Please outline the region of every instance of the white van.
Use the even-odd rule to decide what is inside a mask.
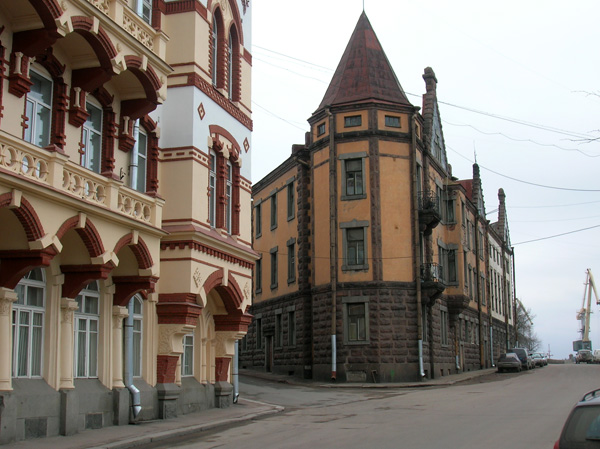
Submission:
[[[593,351],[593,355],[592,362],[595,363],[600,363],[600,350],[598,349],[597,349]]]

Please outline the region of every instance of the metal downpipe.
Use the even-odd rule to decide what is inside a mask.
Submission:
[[[125,337],[124,335],[125,340],[124,344],[125,348],[124,381],[125,385],[131,393],[132,399],[132,414],[134,419],[138,416],[142,409],[141,404],[141,397],[139,389],[133,384],[133,323],[134,305],[135,297],[132,297],[128,304],[128,316],[125,320]]]
[[[234,348],[233,367],[232,371],[233,387],[233,402],[234,404],[238,402],[239,394],[239,340],[236,340],[234,344]]]

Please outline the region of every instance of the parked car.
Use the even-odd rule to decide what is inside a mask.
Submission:
[[[593,353],[592,359],[593,363],[600,363],[600,350],[596,349],[598,350],[594,350]]]
[[[560,436],[554,445],[554,449],[592,448],[596,448],[600,447],[600,390],[595,390],[588,393],[574,406],[565,423]]]
[[[534,367],[533,362],[529,356],[528,351],[527,349],[523,348],[511,348],[507,350],[507,353],[515,353],[519,358],[521,362],[523,371],[524,370],[528,370],[533,368]]]
[[[529,355],[534,363],[535,367],[541,367],[545,366],[543,357],[541,354],[537,353],[533,353]]]
[[[502,373],[503,372],[508,370],[512,370],[520,372],[522,368],[520,358],[514,353],[505,353],[500,356],[497,362],[497,366],[498,372]]]
[[[585,362],[586,363],[592,363],[593,359],[592,350],[582,349],[577,352],[576,358],[576,362],[577,364]]]

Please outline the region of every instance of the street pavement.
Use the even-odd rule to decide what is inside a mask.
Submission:
[[[239,424],[282,412],[285,408],[279,405],[256,401],[240,397],[237,403],[227,408],[216,408],[179,416],[175,419],[150,421],[133,425],[105,427],[101,429],[89,430],[70,436],[60,436],[23,441],[4,446],[20,449],[122,449],[141,446],[182,436]],[[458,374],[420,382],[412,382],[377,384],[367,383],[327,383],[301,380],[288,376],[240,369],[240,377],[254,377],[279,383],[303,385],[318,388],[410,388],[447,386],[475,379],[493,373],[496,369],[485,369]]]

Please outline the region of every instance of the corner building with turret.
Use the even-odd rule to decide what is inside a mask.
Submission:
[[[384,382],[413,381],[489,367],[514,338],[512,255],[502,192],[500,222],[492,226],[486,219],[480,171],[475,164],[472,179],[456,180],[447,159],[436,93],[437,78],[429,67],[423,75],[426,89],[422,110],[409,102],[366,16],[363,11],[320,105],[309,119],[310,130],[303,145],[293,145],[291,157],[253,186],[253,247],[259,256],[255,269],[253,302],[249,312],[255,317],[241,345],[240,367],[316,379],[355,382]]]
[[[90,429],[177,416],[233,403],[232,372],[235,343],[247,333],[255,253],[251,247],[251,33],[251,7],[248,0],[1,0],[0,5],[0,443],[59,435],[70,435]]]

